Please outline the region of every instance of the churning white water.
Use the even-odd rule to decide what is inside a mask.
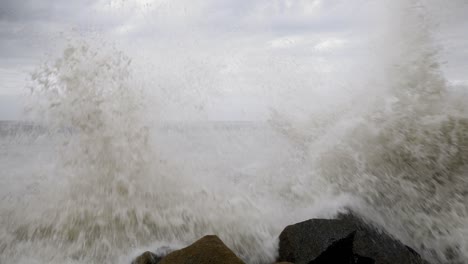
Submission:
[[[0,123],[0,263],[128,263],[140,252],[165,246],[180,248],[207,234],[216,234],[247,263],[271,263],[275,259],[278,235],[286,225],[314,217],[332,217],[346,206],[414,248],[433,263],[468,263],[468,96],[465,88],[457,89],[448,85],[439,64],[439,49],[435,42],[430,17],[422,7],[399,2],[389,9],[391,26],[382,25],[381,44],[365,61],[347,62],[357,75],[328,71],[313,73],[319,60],[304,65],[295,65],[290,57],[276,57],[267,51],[257,54],[247,52],[224,56],[232,63],[224,67],[221,60],[206,60],[210,55],[203,43],[193,54],[183,53],[179,46],[157,55],[159,62],[133,59],[109,45],[94,44],[93,40],[73,39],[58,57],[47,61],[31,74],[31,94],[27,108],[32,120],[28,123]],[[260,121],[170,121],[162,110],[165,99],[193,103],[193,112],[209,106],[210,88],[218,86],[242,89],[244,85],[272,88],[253,95],[260,102],[271,105],[270,118]],[[220,51],[212,47],[214,57]]]

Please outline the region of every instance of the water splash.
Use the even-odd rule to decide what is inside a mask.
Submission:
[[[353,124],[346,127],[345,135],[323,151],[314,150],[316,174],[324,176],[341,191],[349,192],[361,196],[368,205],[363,213],[396,236],[425,254],[427,258],[442,263],[466,263],[466,246],[468,222],[467,208],[468,138],[468,109],[460,101],[466,101],[467,97],[455,98],[450,95],[450,89],[444,79],[438,63],[438,51],[432,39],[427,14],[424,8],[407,4],[398,7],[401,24],[396,25],[398,30],[393,34],[392,47],[383,63],[384,77],[380,84],[385,92],[370,108],[370,112],[363,115],[348,114],[341,123]],[[337,125],[339,129],[343,129],[343,125]]]
[[[34,74],[32,113],[50,130],[49,136],[37,145],[23,147],[3,144],[0,160],[6,169],[19,160],[28,166],[22,171],[22,163],[7,171],[9,189],[0,199],[0,262],[27,263],[128,263],[133,255],[162,245],[181,247],[206,234],[218,234],[237,254],[250,263],[269,263],[274,261],[278,234],[286,225],[313,217],[329,217],[347,205],[437,262],[446,263],[467,262],[467,191],[468,129],[466,98],[450,90],[438,65],[438,48],[432,38],[431,22],[420,1],[418,5],[395,1],[391,15],[388,32],[369,67],[377,69],[354,84],[360,92],[350,93],[348,100],[334,98],[327,109],[304,110],[311,123],[297,122],[297,111],[288,108],[296,104],[295,97],[271,115],[270,122],[245,125],[226,123],[215,125],[205,123],[169,125],[150,122],[158,107],[148,100],[148,87],[141,80],[142,69],[135,67],[130,58],[112,48],[80,41],[69,45],[58,59],[40,66]],[[258,86],[267,85],[282,101],[286,92],[308,90],[308,85],[318,83],[325,91],[327,82],[310,81],[308,72],[286,60],[285,65],[274,59],[282,59],[266,52],[272,59],[238,59],[239,66],[224,69],[235,72],[228,81],[244,78]],[[217,73],[211,68],[197,71],[199,65],[181,56],[176,59],[189,66],[184,80],[179,80],[178,64],[164,61],[160,69],[169,64],[170,74],[163,71],[155,73],[166,95],[177,92],[163,86],[184,86],[182,98],[190,102],[197,93],[207,93],[206,86]],[[267,80],[263,83],[254,82],[248,73],[240,71],[244,63]],[[207,79],[196,83],[200,89],[190,89],[201,71]],[[336,75],[330,74],[332,79],[347,83]],[[270,66],[275,61],[273,70],[262,70]],[[212,82],[210,88],[224,82]]]
[[[1,212],[14,212],[2,221],[4,226],[1,250],[5,260],[21,263],[35,259],[40,262],[100,263],[105,262],[130,262],[130,253],[152,244],[177,247],[187,244],[206,234],[216,233],[241,257],[252,263],[266,263],[274,260],[277,236],[282,228],[300,215],[328,215],[341,206],[340,198],[316,206],[313,201],[321,192],[310,193],[300,185],[311,181],[297,159],[291,156],[287,145],[265,125],[246,126],[241,124],[238,128],[230,129],[230,123],[213,126],[201,124],[198,129],[186,124],[175,130],[152,124],[146,116],[151,113],[145,105],[145,92],[134,78],[129,58],[111,48],[79,42],[68,46],[56,61],[42,66],[33,74],[32,94],[35,103],[30,110],[50,132],[48,163],[53,162],[54,166],[48,170],[37,168],[45,173],[50,173],[37,189],[38,200],[28,200],[26,205],[15,204],[10,208],[7,204]],[[242,153],[242,140],[245,148],[253,148],[252,153],[259,153],[258,147],[263,148],[266,159],[249,158]],[[303,207],[293,215],[278,215],[278,208],[287,208],[293,205]],[[287,151],[273,162],[267,153],[280,150]],[[214,161],[222,149],[232,152],[237,149],[237,154],[223,154],[225,160]],[[277,182],[286,171],[294,171],[298,174]],[[187,152],[195,142],[200,145],[202,152]],[[280,171],[269,167],[281,161]],[[263,136],[266,141],[249,145]],[[184,143],[190,135],[195,141]],[[269,140],[275,141],[279,146],[271,146]],[[251,165],[252,160],[261,163]],[[188,145],[180,147],[181,142]],[[20,213],[18,207],[24,208]]]

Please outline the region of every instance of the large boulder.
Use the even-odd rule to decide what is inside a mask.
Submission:
[[[354,253],[360,256],[374,259],[376,264],[390,264],[394,263],[409,264],[414,264],[427,263],[414,250],[388,235],[384,232],[376,229],[366,224],[359,218],[352,214],[347,214],[345,215],[340,215],[339,219],[350,223],[356,226],[357,230],[356,236],[355,236],[353,249]]]
[[[297,264],[308,263],[316,258],[325,251],[328,247],[352,234],[356,229],[353,225],[345,221],[339,220],[317,219],[307,220],[307,221],[288,226],[283,231],[280,235],[279,252],[279,261],[289,261]]]
[[[419,264],[425,263],[416,252],[384,233],[378,231],[351,214],[342,215],[337,219],[314,219],[306,221],[286,227],[280,235],[279,261],[289,261],[297,264],[340,263],[361,263],[392,264],[396,263],[403,264]]]
[[[354,231],[346,237],[337,241],[332,243],[329,247],[316,258],[308,263],[313,264],[327,264],[334,263],[351,264],[355,264],[355,261],[353,251],[353,243],[354,237],[356,232]]]
[[[187,247],[173,252],[169,254],[161,260],[160,264],[214,264],[218,263],[233,264],[243,264],[244,262],[235,255],[218,237],[213,235],[209,235],[202,238],[191,245]]]

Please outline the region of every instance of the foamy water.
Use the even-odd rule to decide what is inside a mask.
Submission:
[[[359,80],[350,78],[350,94],[331,86],[346,83],[349,75],[324,77],[320,80],[295,72],[267,69],[261,60],[245,61],[246,73],[238,70],[224,79],[211,72],[213,65],[190,64],[191,60],[180,62],[184,57],[164,62],[152,81],[147,83],[146,68],[115,48],[79,40],[69,44],[58,58],[51,59],[32,73],[30,104],[26,105],[34,125],[0,124],[0,263],[127,263],[144,250],[154,250],[162,246],[180,248],[207,234],[216,234],[247,263],[272,263],[276,256],[278,235],[286,225],[315,217],[331,217],[346,207],[351,208],[377,226],[388,231],[435,263],[468,263],[468,180],[468,122],[467,95],[464,88],[454,89],[447,84],[439,65],[438,51],[425,11],[400,4],[391,14],[399,18],[386,31],[384,42],[392,44],[377,50],[367,69],[375,69],[367,74],[359,71]],[[242,84],[269,85],[280,99],[284,94],[274,89],[313,83],[320,89],[341,93],[334,97],[309,98],[312,106],[299,114],[294,105],[300,101],[284,97],[284,104],[271,103],[273,109],[268,119],[248,122],[168,121],[158,105],[169,95],[181,101],[209,92],[205,86],[226,85],[230,87]],[[252,67],[260,76],[272,78],[263,83],[252,76]],[[200,96],[193,111],[210,103]],[[182,64],[181,75],[172,75]],[[302,79],[287,79],[289,74]],[[154,92],[155,84],[163,91]],[[266,101],[276,97],[265,95]],[[185,88],[166,91],[177,86]]]

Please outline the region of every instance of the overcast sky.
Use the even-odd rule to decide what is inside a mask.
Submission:
[[[204,94],[204,87],[217,85],[224,87],[225,96],[222,102],[233,107],[217,108],[221,115],[231,116],[234,108],[241,109],[243,104],[247,112],[250,105],[261,105],[260,94],[256,93],[229,92],[236,86],[227,80],[219,80],[223,73],[236,71],[236,63],[245,68],[268,64],[268,58],[274,57],[276,61],[282,61],[281,69],[269,71],[271,81],[261,85],[273,85],[286,79],[296,85],[310,84],[306,76],[309,72],[326,73],[329,66],[338,64],[343,65],[362,55],[371,44],[371,33],[378,32],[380,16],[387,15],[384,1],[356,0],[146,0],[79,0],[75,1],[53,0],[0,0],[0,119],[14,119],[19,117],[20,108],[19,97],[25,91],[24,87],[29,73],[43,61],[59,53],[67,39],[80,37],[98,42],[103,41],[116,46],[131,57],[140,58],[151,58],[153,67],[145,70],[156,72],[161,79],[170,78],[164,74],[174,70],[191,72],[191,67],[197,68],[195,75],[207,75],[206,80],[199,83],[195,93]],[[443,49],[442,55],[447,79],[454,82],[467,82],[468,40],[468,0],[427,0],[428,9],[438,25],[437,38]],[[205,66],[189,66],[190,61],[205,62]],[[287,93],[278,93],[279,97],[295,92],[293,88],[288,88]],[[179,77],[191,80],[193,76],[188,73]],[[203,98],[198,100],[199,107],[204,104]],[[229,78],[240,77],[231,73]],[[248,86],[249,81],[244,80],[244,86]],[[187,93],[191,100],[195,95]],[[189,100],[182,97],[180,101]],[[172,80],[174,86],[178,82]],[[285,70],[290,72],[282,75]]]

